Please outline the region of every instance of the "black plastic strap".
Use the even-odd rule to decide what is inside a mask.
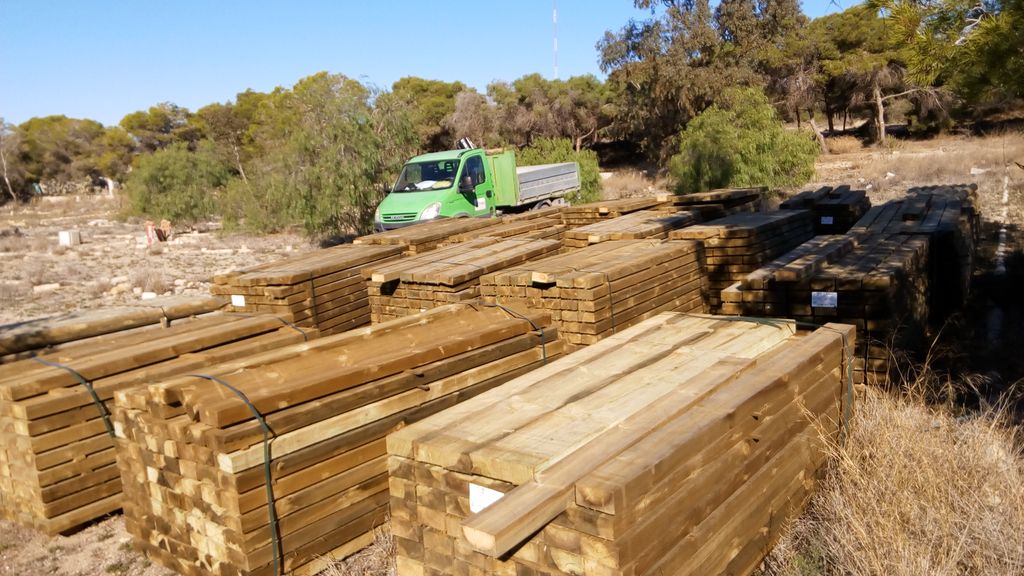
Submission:
[[[614,293],[611,286],[610,279],[607,272],[600,272],[604,275],[605,281],[609,290],[608,299],[609,297],[609,306],[611,326],[612,333],[616,335],[617,331],[615,318],[614,305],[613,301]]]
[[[65,371],[71,375],[81,384],[86,388],[98,410],[108,433],[112,438],[116,438],[113,426],[110,420],[110,414],[105,405],[96,393],[92,383],[71,367],[58,363],[48,361],[37,356],[33,356],[32,359],[44,365],[60,369]]]
[[[284,325],[291,328],[296,331],[302,336],[304,341],[308,342],[308,334],[292,322],[276,314],[269,314],[273,317],[278,320]],[[232,316],[255,317],[259,317],[260,315],[249,313],[231,313]]]
[[[539,332],[541,341],[542,355],[542,364],[546,366],[547,362],[546,343],[544,337],[544,331],[543,327],[537,325],[532,319],[509,308],[497,302],[493,303],[495,304],[482,303],[483,306],[499,308],[514,317],[527,321],[532,326],[534,330]]]
[[[279,532],[279,524],[276,509],[276,501],[274,495],[272,483],[272,470],[271,465],[272,459],[270,441],[272,436],[276,436],[266,422],[264,417],[243,392],[222,379],[207,374],[190,374],[186,376],[200,378],[220,384],[238,396],[248,407],[260,424],[263,432],[264,466],[265,482],[268,505],[268,514],[274,552],[274,576],[280,576],[282,567],[281,560],[283,553],[282,544]]]

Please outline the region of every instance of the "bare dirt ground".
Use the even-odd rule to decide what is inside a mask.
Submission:
[[[118,200],[99,196],[45,197],[28,205],[4,205],[0,210],[0,325],[79,309],[137,302],[144,291],[158,294],[208,294],[209,280],[214,274],[261,263],[314,249],[301,236],[282,234],[260,237],[181,230],[169,241],[148,245],[144,223],[139,219],[118,220]],[[71,230],[80,231],[82,244],[71,247],[59,246],[58,232]]]
[[[254,237],[203,232],[185,232],[155,248],[148,247],[142,222],[119,220],[117,200],[95,197],[68,197],[18,207],[0,206],[0,325],[59,312],[137,301],[143,291],[179,294],[205,294],[212,274],[292,255],[316,248],[294,234]],[[965,325],[964,351],[983,370],[990,362],[998,381],[1011,382],[1024,377],[1024,362],[1011,346],[1024,337],[1024,321],[1018,299],[1023,267],[1020,256],[1024,215],[1024,173],[1013,161],[1024,163],[1024,135],[1010,134],[981,138],[946,138],[917,142],[897,141],[886,149],[862,149],[856,141],[842,143],[843,153],[825,155],[818,160],[816,181],[799,189],[844,183],[867,189],[874,204],[899,196],[910,186],[978,182],[979,205],[985,218],[977,283],[982,289],[968,315],[976,320]],[[94,574],[149,576],[170,574],[132,550],[120,516],[114,516],[70,537],[49,538],[0,520],[0,575],[59,576]],[[393,574],[386,536],[373,546],[326,572],[330,575],[381,576]],[[613,196],[631,196],[665,188],[664,184],[630,173],[606,179]],[[57,245],[58,231],[80,229],[84,244],[65,249]],[[1000,275],[995,272],[1000,229],[1006,229],[1006,272]],[[997,323],[1000,330],[993,341],[992,330]]]

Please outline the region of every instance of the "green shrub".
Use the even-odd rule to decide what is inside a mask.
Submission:
[[[217,212],[217,191],[228,182],[231,177],[228,168],[218,160],[211,145],[202,142],[193,153],[184,143],[177,143],[154,153],[139,156],[136,165],[126,180],[126,187],[131,213],[157,218],[165,218],[177,223],[193,223],[208,218]]]
[[[748,88],[726,90],[718,102],[690,121],[680,136],[679,153],[671,158],[669,169],[677,181],[680,194],[725,187],[748,186],[793,186],[806,183],[814,174],[814,162],[820,150],[810,134],[785,130],[774,109],[760,90]]]
[[[578,204],[596,201],[601,198],[601,180],[596,152],[589,150],[582,150],[576,153],[571,139],[541,138],[536,140],[529,146],[523,148],[517,152],[517,165],[522,166],[568,162],[577,162],[579,166],[580,190],[566,198],[571,204]]]

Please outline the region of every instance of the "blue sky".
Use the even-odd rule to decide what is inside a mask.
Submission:
[[[166,100],[193,110],[213,102],[226,102],[245,89],[268,91],[322,70],[342,74],[386,88],[403,75],[464,82],[481,90],[492,80],[512,80],[535,71],[553,78],[552,0],[403,0],[377,1],[277,0],[0,0],[0,115],[15,125],[35,116],[58,114],[116,124],[124,115]],[[650,12],[635,9],[631,0],[557,0],[559,77],[591,73],[600,76],[595,45],[606,30],[617,30],[631,18],[646,18]],[[853,1],[803,0],[804,12],[814,17],[852,5]]]

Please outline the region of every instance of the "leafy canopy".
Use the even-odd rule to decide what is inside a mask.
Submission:
[[[774,109],[760,89],[727,89],[718,102],[693,119],[680,136],[679,152],[670,160],[670,172],[677,180],[679,193],[689,193],[724,187],[762,185],[772,187],[799,185],[808,181],[814,175],[814,163],[820,149],[806,132],[793,132],[785,130]]]

